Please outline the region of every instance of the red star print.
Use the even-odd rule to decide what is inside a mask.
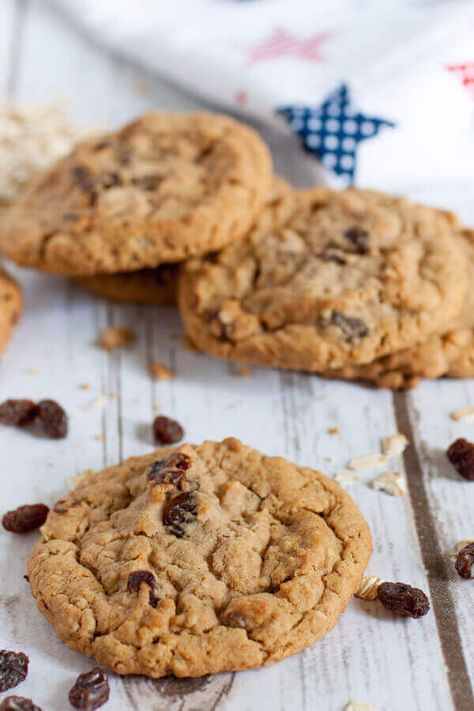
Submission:
[[[287,56],[292,56],[307,61],[314,61],[321,62],[323,60],[320,54],[320,47],[329,37],[329,33],[319,33],[306,38],[301,38],[280,27],[275,27],[269,38],[264,41],[249,51],[248,58],[248,63],[255,63]]]
[[[470,91],[474,98],[474,62],[463,63],[450,65],[447,66],[448,71],[458,74],[461,80],[463,85]]]

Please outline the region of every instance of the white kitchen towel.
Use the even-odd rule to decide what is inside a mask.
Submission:
[[[237,112],[295,134],[304,150],[321,162],[326,183],[338,186],[352,183],[391,190],[440,181],[466,180],[474,178],[474,3],[470,0],[178,0],[53,0],[73,21],[107,46],[228,111]]]

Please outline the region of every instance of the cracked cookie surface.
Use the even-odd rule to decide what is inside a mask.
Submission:
[[[175,262],[221,248],[246,233],[265,202],[271,179],[271,158],[266,146],[252,129],[227,117],[209,113],[171,114],[153,111],[117,131],[81,143],[71,154],[31,182],[4,216],[0,233],[0,247],[8,257],[20,264],[70,276],[132,271],[169,262]]]
[[[54,626],[61,639],[71,647],[93,657],[119,674],[144,674],[156,678],[167,675],[190,676],[269,665],[314,643],[333,627],[359,585],[372,549],[369,527],[347,493],[317,471],[293,464],[282,458],[265,456],[230,437],[222,442],[160,450],[94,474],[86,474],[75,490],[51,510],[28,564],[29,581],[40,610]]]
[[[14,327],[20,317],[22,310],[22,296],[20,287],[14,279],[7,274],[4,270],[0,269],[0,353],[10,338]]]
[[[339,192],[317,188],[287,194],[263,212],[256,226],[242,243],[228,246],[213,258],[191,259],[182,270],[178,289],[180,309],[189,335],[200,349],[227,359],[282,368],[319,372],[353,363],[368,363],[379,357],[414,345],[447,328],[458,316],[466,293],[467,275],[465,255],[459,244],[462,229],[454,215],[380,193],[353,189]]]
[[[179,266],[171,264],[166,264],[153,269],[145,269],[134,272],[125,272],[117,274],[107,274],[85,277],[76,277],[74,281],[88,290],[109,300],[120,303],[130,303],[142,305],[170,306],[176,303],[177,280]]]
[[[414,347],[391,354],[365,365],[349,365],[342,369],[328,372],[327,376],[350,380],[357,380],[374,383],[379,386],[395,389],[403,389],[415,387],[421,378],[435,379],[440,377],[467,378],[474,377],[474,291],[468,287],[460,316],[454,320],[453,326],[444,333],[430,337],[424,342]],[[467,266],[468,284],[472,284],[474,280],[474,230],[464,230],[462,234]]]

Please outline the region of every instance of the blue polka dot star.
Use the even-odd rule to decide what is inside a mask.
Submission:
[[[295,105],[281,108],[276,111],[285,118],[295,133],[300,137],[305,150],[319,158],[324,167],[347,179],[347,183],[353,183],[356,175],[357,150],[360,143],[377,135],[383,127],[395,127],[394,123],[384,119],[367,116],[355,110],[352,104],[348,86],[343,84],[319,106],[314,108],[302,105]]]

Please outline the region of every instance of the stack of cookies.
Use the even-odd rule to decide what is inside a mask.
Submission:
[[[72,277],[88,288],[114,300],[168,305],[177,299],[188,334],[200,349],[219,357],[244,363],[313,372],[339,378],[367,380],[393,388],[413,386],[420,377],[474,376],[472,317],[467,289],[474,234],[463,228],[454,215],[375,192],[363,190],[332,191],[321,187],[297,192],[273,175],[269,151],[254,131],[231,118],[209,113],[173,114],[153,112],[119,130],[81,143],[71,154],[31,181],[3,219],[0,240],[2,252],[18,264]]]

